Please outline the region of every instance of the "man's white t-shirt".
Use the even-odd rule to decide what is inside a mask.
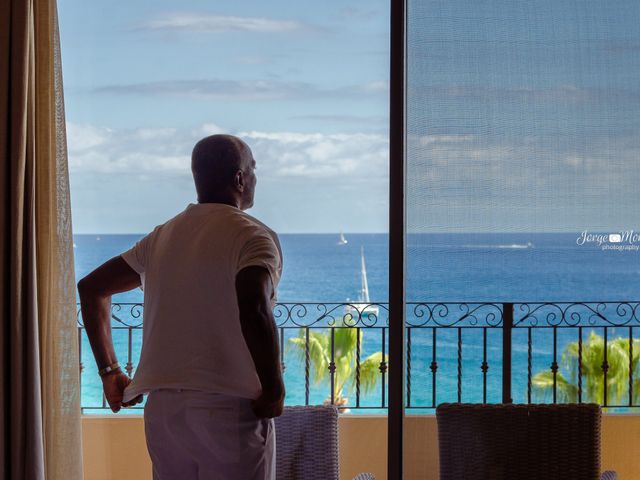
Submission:
[[[160,388],[192,389],[254,399],[261,393],[261,386],[253,361],[241,330],[235,283],[237,273],[247,266],[261,266],[269,271],[273,285],[274,295],[282,273],[282,253],[277,235],[263,223],[233,206],[217,203],[191,204],[182,212],[143,238],[120,256],[140,275],[144,294],[144,318],[141,356],[133,380],[125,390],[123,402],[127,402],[139,395]]]

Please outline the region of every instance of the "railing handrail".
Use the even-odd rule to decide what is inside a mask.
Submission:
[[[527,333],[527,402],[532,403],[533,331],[537,329],[551,330],[553,345],[551,366],[553,403],[558,402],[558,382],[562,374],[558,354],[558,332],[567,329],[576,329],[578,333],[577,382],[577,401],[584,402],[583,367],[583,352],[587,347],[584,337],[584,329],[604,329],[604,359],[600,367],[605,386],[601,402],[604,407],[640,408],[640,389],[634,383],[640,361],[634,363],[633,356],[639,347],[633,343],[640,342],[633,329],[640,328],[640,301],[568,301],[496,302],[413,301],[405,303],[413,308],[412,315],[407,315],[407,380],[407,408],[435,408],[437,399],[437,382],[440,364],[447,360],[438,356],[438,331],[442,329],[457,330],[457,398],[461,402],[463,389],[463,330],[480,329],[482,333],[483,360],[480,366],[483,378],[483,402],[487,401],[487,377],[490,365],[487,353],[487,330],[502,329],[502,403],[512,402],[513,335],[515,331]],[[357,330],[355,370],[356,400],[355,409],[386,408],[386,377],[388,366],[387,352],[388,302],[365,301],[277,302],[273,310],[278,314],[281,344],[285,341],[284,330],[300,329],[305,349],[305,403],[310,403],[310,376],[311,360],[309,354],[310,331],[328,330],[330,394],[328,398],[332,404],[341,400],[337,388],[336,328]],[[362,359],[361,330],[367,329],[380,331],[381,342],[377,348],[382,355],[378,367],[382,387],[380,391],[381,406],[362,405],[361,400],[361,377]],[[417,405],[411,399],[416,390],[412,380],[416,352],[421,353],[412,343],[411,329],[431,329],[430,352],[426,352],[426,357],[431,357],[432,400],[430,405]],[[609,396],[607,379],[612,373],[608,353],[611,342],[628,339],[628,404],[612,406]],[[126,371],[130,376],[135,368],[132,354],[133,332],[143,330],[144,301],[136,302],[112,302],[112,320],[120,323],[115,329],[128,330]],[[78,302],[78,348],[82,354],[82,330],[80,305]],[[611,340],[610,333],[616,329],[627,329],[628,335]],[[283,347],[281,358],[283,370],[286,366]],[[107,408],[103,398],[102,408]],[[310,318],[312,323],[303,323]],[[83,406],[87,410],[95,407]],[[81,360],[80,371],[84,368]]]

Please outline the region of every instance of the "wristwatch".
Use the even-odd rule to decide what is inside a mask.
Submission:
[[[103,368],[98,371],[100,377],[103,377],[115,371],[120,370],[120,367],[118,362],[116,362]]]

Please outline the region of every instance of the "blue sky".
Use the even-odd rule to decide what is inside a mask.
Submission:
[[[258,163],[258,190],[253,213],[280,232],[386,232],[388,219],[388,2],[379,0],[308,2],[277,1],[137,2],[122,4],[59,0],[75,232],[81,233],[146,232],[195,200],[188,166],[191,147],[201,136],[221,132],[239,134],[251,145]],[[622,0],[612,3],[597,1],[497,1],[410,1],[408,96],[408,173],[409,229],[413,231],[563,231],[640,229],[639,193],[640,164],[640,1]]]
[[[201,136],[221,132],[239,134],[252,146],[258,165],[258,186],[255,206],[251,212],[281,232],[385,231],[387,227],[388,165],[387,115],[388,105],[388,14],[386,2],[376,1],[324,2],[320,5],[303,2],[132,2],[121,4],[63,0],[59,1],[72,186],[73,219],[75,232],[146,232],[195,200],[188,162],[192,146]]]

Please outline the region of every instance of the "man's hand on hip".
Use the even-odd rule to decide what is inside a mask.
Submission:
[[[104,394],[111,410],[116,413],[123,407],[129,407],[142,402],[144,396],[140,395],[129,402],[123,403],[123,397],[124,389],[132,382],[131,377],[120,371],[115,373],[103,376],[102,379]]]
[[[284,387],[280,388],[268,390],[263,390],[262,395],[252,402],[252,408],[255,415],[259,418],[272,418],[280,416],[283,412],[285,392]]]

